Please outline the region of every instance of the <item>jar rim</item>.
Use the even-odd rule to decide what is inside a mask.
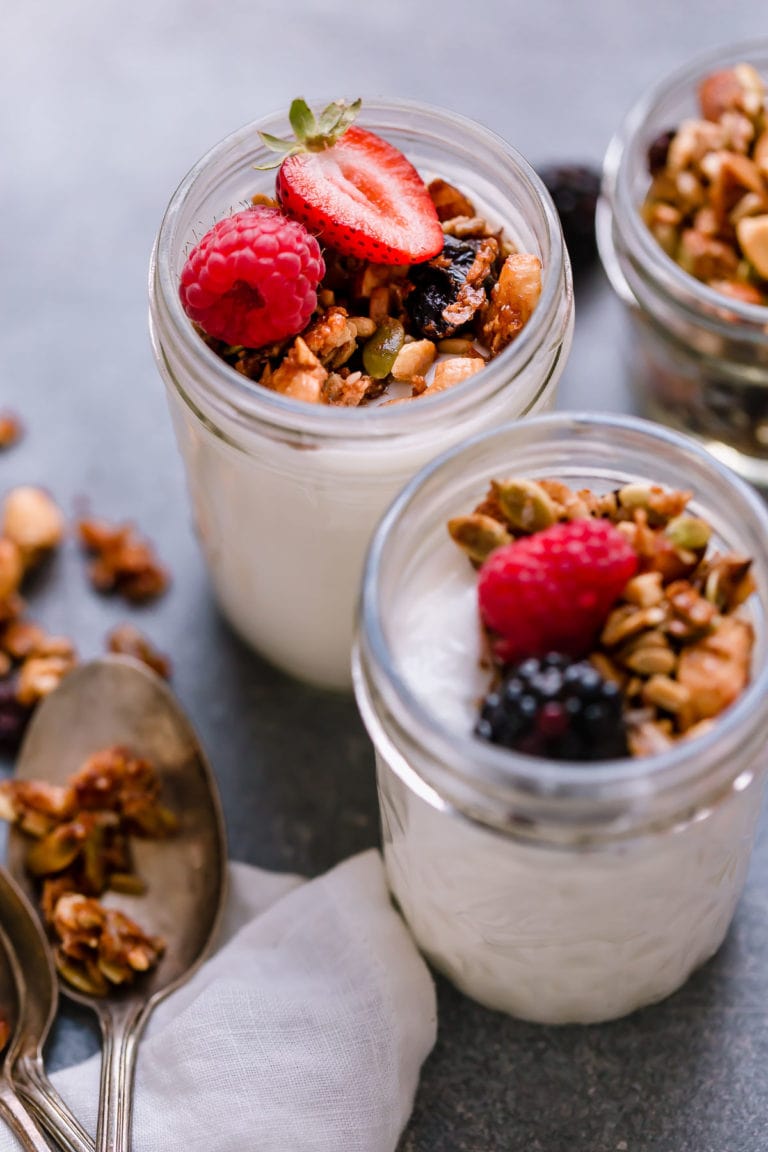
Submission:
[[[635,157],[641,145],[644,126],[657,108],[676,92],[692,90],[696,82],[714,68],[733,66],[742,61],[756,61],[768,67],[768,36],[724,45],[697,55],[666,75],[649,89],[631,106],[609,144],[604,158],[601,197],[608,206],[614,224],[627,246],[634,264],[650,273],[656,286],[668,297],[694,314],[706,313],[714,322],[722,324],[725,330],[732,331],[734,322],[741,322],[747,329],[756,329],[756,337],[764,339],[768,319],[768,305],[749,303],[725,296],[685,271],[660,245],[643,220],[630,188],[629,161]],[[601,250],[611,244],[604,221],[598,230]]]
[[[149,286],[152,338],[158,364],[166,360],[161,345],[167,338],[189,363],[200,366],[205,376],[205,397],[219,405],[227,414],[271,425],[288,434],[359,441],[414,434],[429,428],[436,419],[454,420],[522,373],[543,343],[554,347],[566,329],[572,309],[570,266],[556,209],[540,177],[520,153],[495,132],[453,111],[408,99],[364,99],[359,123],[372,127],[388,114],[418,113],[444,132],[446,141],[459,132],[488,155],[501,161],[520,180],[539,210],[545,243],[541,261],[545,267],[541,296],[532,315],[519,336],[479,373],[434,396],[421,396],[417,405],[395,404],[360,408],[309,404],[274,392],[236,372],[199,338],[183,309],[178,292],[178,274],[172,263],[182,207],[211,170],[248,146],[250,163],[271,155],[265,148],[253,149],[259,130],[281,135],[290,130],[285,109],[251,122],[224,137],[192,166],[171,197],[160,225],[150,261]],[[565,284],[568,305],[557,333],[552,334],[552,326]],[[538,394],[519,412],[522,416],[537,402]]]
[[[511,793],[535,802],[556,804],[566,801],[584,813],[662,794],[673,794],[696,780],[706,779],[751,739],[768,736],[768,715],[761,721],[768,689],[768,655],[737,701],[721,714],[710,730],[687,742],[682,739],[660,753],[590,763],[546,760],[503,749],[451,730],[422,704],[394,663],[383,625],[379,594],[378,576],[391,534],[425,485],[442,471],[449,471],[464,454],[495,440],[519,439],[521,447],[565,436],[572,437],[603,433],[615,443],[626,436],[663,446],[713,473],[736,509],[750,519],[765,543],[762,559],[768,569],[768,510],[753,489],[690,438],[641,418],[577,412],[532,417],[522,425],[507,424],[464,441],[429,463],[401,491],[378,524],[367,554],[358,612],[355,661],[358,674],[365,661],[378,696],[395,723],[442,773],[481,792]]]

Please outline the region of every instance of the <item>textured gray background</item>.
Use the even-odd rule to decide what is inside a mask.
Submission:
[[[29,427],[24,445],[0,457],[0,490],[18,482],[44,482],[69,512],[83,496],[105,517],[134,517],[156,541],[176,576],[171,594],[135,619],[174,656],[176,689],[202,734],[221,781],[233,854],[267,867],[317,872],[378,840],[371,753],[351,700],[310,691],[277,675],[242,647],[216,616],[190,529],[181,469],[146,333],[146,267],[154,233],[170,192],[193,161],[225,132],[265,112],[285,106],[293,95],[398,94],[453,107],[501,132],[535,163],[555,159],[598,161],[621,114],[649,83],[699,50],[765,32],[765,4],[652,0],[478,0],[383,0],[379,3],[267,0],[139,0],[131,5],[99,0],[2,0],[0,9],[0,404],[17,407]],[[402,1152],[518,1150],[554,1152],[761,1152],[768,1147],[767,847],[763,838],[733,931],[722,953],[669,1002],[600,1029],[529,1027],[478,1008],[440,982],[440,1041],[428,1062]],[[620,410],[629,407],[619,349],[619,310],[599,272],[577,285],[577,336],[561,389],[560,406]],[[83,656],[97,653],[107,628],[126,613],[88,593],[74,546],[68,545],[32,591],[34,610],[51,628],[76,635]],[[52,1046],[54,1064],[91,1052],[97,1039],[89,1019],[69,1009]]]

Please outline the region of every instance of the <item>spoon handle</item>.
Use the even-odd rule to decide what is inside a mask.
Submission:
[[[132,1090],[139,1036],[146,1020],[145,1003],[127,1000],[104,1005],[99,1014],[102,1036],[102,1058],[99,1109],[96,1139],[96,1152],[129,1152],[132,1109]]]
[[[41,1059],[22,1057],[13,1064],[13,1078],[17,1091],[44,1128],[50,1133],[65,1152],[94,1152],[95,1145],[92,1138],[81,1125],[54,1088],[44,1071]]]
[[[16,1094],[10,1083],[6,1081],[0,1088],[0,1116],[5,1119],[27,1152],[51,1152],[51,1147],[33,1117]]]

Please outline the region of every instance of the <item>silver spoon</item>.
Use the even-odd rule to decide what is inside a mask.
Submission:
[[[83,994],[62,980],[59,984],[67,996],[92,1008],[98,1016],[103,1042],[99,1109],[96,1138],[96,1152],[129,1152],[132,1086],[139,1037],[154,1006],[189,977],[203,959],[214,937],[223,905],[227,857],[224,824],[215,780],[193,729],[166,683],[143,665],[127,657],[108,656],[77,667],[39,707],[25,737],[16,769],[17,777],[63,784],[90,755],[111,745],[122,745],[153,763],[162,781],[163,801],[179,817],[178,833],[163,841],[137,839],[132,843],[137,870],[147,885],[143,896],[121,897],[111,892],[105,900],[138,921],[147,932],[163,937],[167,947],[157,967],[104,998]],[[24,870],[25,836],[11,828],[8,856],[10,870],[29,896],[34,890]]]
[[[94,1152],[93,1140],[70,1111],[49,1080],[44,1069],[42,1050],[57,1010],[58,1002],[56,974],[49,945],[39,920],[25,896],[6,870],[0,867],[0,922],[6,935],[10,952],[14,955],[23,974],[25,993],[9,1058],[12,1080],[19,1094],[43,1126],[49,1130],[68,1152]]]
[[[10,1029],[10,1039],[0,1068],[0,1115],[9,1125],[27,1152],[51,1152],[50,1147],[34,1119],[16,1093],[11,1076],[12,1063],[23,1014],[23,1006],[26,996],[20,965],[11,948],[4,931],[0,928],[0,1014]]]

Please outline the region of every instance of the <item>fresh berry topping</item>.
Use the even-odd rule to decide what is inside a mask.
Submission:
[[[589,266],[596,257],[595,213],[600,190],[600,173],[595,169],[581,165],[554,165],[541,167],[538,171],[553,200],[560,219],[566,244],[574,271],[579,271]]]
[[[216,223],[190,253],[181,275],[180,296],[185,311],[209,336],[230,344],[257,348],[297,334],[306,326],[317,304],[316,288],[326,269],[317,240],[298,222],[284,216],[278,209],[260,206],[243,210]]]
[[[506,670],[502,681],[485,697],[474,732],[481,738],[507,748],[542,757],[576,760],[599,760],[623,757],[628,754],[627,736],[622,707],[622,695],[617,683],[605,680],[588,661],[572,662],[560,654],[550,654],[542,659],[530,658]]]
[[[269,148],[284,155],[277,176],[276,193],[283,210],[304,224],[326,244],[347,255],[382,264],[406,265],[430,259],[443,249],[443,233],[432,198],[417,171],[401,152],[378,136],[351,123],[359,108],[360,101],[348,106],[338,101],[326,108],[317,121],[303,99],[291,105],[290,120],[297,139],[285,141],[262,133],[262,139]]]
[[[558,650],[577,657],[586,654],[623,588],[636,571],[639,558],[620,531],[606,520],[580,519],[555,525],[496,549],[483,564],[479,572],[478,593],[481,618],[486,627],[496,634],[494,654],[505,662]]]

